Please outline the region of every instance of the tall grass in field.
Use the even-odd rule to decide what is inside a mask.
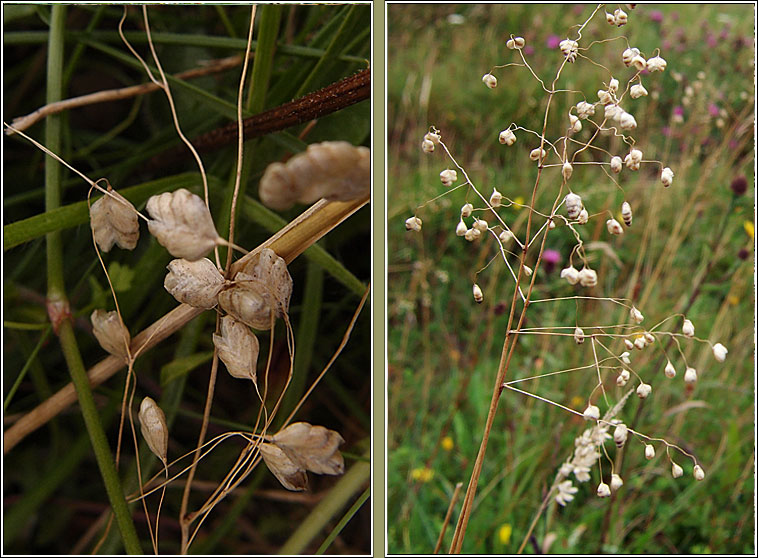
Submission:
[[[4,122],[24,128],[26,136],[4,135],[4,461],[3,551],[16,554],[115,553],[292,554],[323,552],[357,554],[369,552],[370,376],[353,372],[369,368],[370,329],[366,307],[370,267],[365,246],[370,240],[368,169],[358,197],[269,209],[258,189],[268,165],[312,158],[311,144],[342,141],[337,148],[366,155],[370,132],[369,91],[370,18],[369,5],[267,5],[259,6],[3,5],[5,80]],[[253,289],[267,319],[257,323],[239,311],[239,300],[220,301]],[[194,142],[202,166],[179,137],[181,133]],[[242,141],[237,122],[254,120]],[[202,273],[187,272],[189,259],[204,266]],[[116,199],[107,211],[100,202]]]
[[[421,553],[439,549],[470,553],[560,552],[650,553],[753,552],[754,379],[753,310],[754,239],[753,76],[752,7],[611,6],[389,6],[388,327],[388,532],[390,552]],[[643,151],[637,170],[633,149]],[[638,48],[645,64],[634,67]]]

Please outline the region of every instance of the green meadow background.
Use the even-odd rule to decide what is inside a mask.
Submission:
[[[619,178],[624,194],[596,167],[575,165],[571,185],[592,213],[618,212],[623,200],[631,202],[635,220],[622,237],[609,237],[602,215],[581,228],[590,261],[600,278],[593,295],[629,298],[643,311],[647,328],[681,312],[694,322],[697,337],[728,346],[726,363],[717,363],[706,343],[682,342],[683,352],[700,377],[693,391],[684,389],[682,360],[673,347],[667,353],[679,372],[672,381],[664,377],[662,344],[632,354],[634,370],[654,389],[647,401],[632,397],[619,416],[635,430],[676,443],[697,457],[707,474],[703,483],[692,479],[692,462],[672,453],[686,474],[675,481],[660,443],[654,460],[645,461],[642,444],[631,438],[622,454],[607,446],[625,483],[612,499],[597,499],[598,466],[565,509],[552,502],[541,516],[525,548],[525,553],[754,553],[754,54],[753,5],[636,5],[623,28],[608,26],[601,11],[585,30],[580,45],[623,35],[650,57],[658,47],[668,64],[665,72],[641,77],[650,96],[622,102],[639,123],[633,134],[646,159],[659,160],[675,172],[674,184],[666,190],[659,181],[659,165],[644,165],[638,173],[623,170]],[[527,154],[538,144],[522,131],[512,148],[498,144],[497,134],[512,122],[540,131],[547,97],[525,67],[493,69],[500,83],[491,91],[480,78],[497,65],[520,60],[504,44],[510,33],[526,38],[525,54],[537,74],[549,83],[562,59],[555,45],[591,14],[594,5],[394,5],[388,5],[387,115],[388,153],[388,445],[387,498],[388,548],[391,553],[432,553],[456,483],[467,485],[479,445],[502,346],[514,281],[497,258],[476,279],[484,291],[484,304],[475,305],[471,290],[475,275],[496,256],[494,242],[469,243],[454,235],[466,189],[445,195],[438,174],[450,164],[439,147],[432,155],[421,152],[420,141],[430,125],[438,128],[451,151],[486,196],[496,188],[509,199],[529,200],[537,171]],[[512,553],[517,550],[557,472],[588,423],[556,407],[506,390],[499,405],[463,550],[467,553]],[[521,336],[508,373],[510,380],[592,363],[590,343],[578,347],[569,337]],[[569,301],[531,306],[526,327],[614,324],[628,321],[628,313],[609,303]],[[598,379],[595,371],[545,377],[519,387],[581,411]],[[533,299],[583,294],[559,278],[575,239],[561,226],[550,233],[546,247],[558,256],[555,265],[540,264]],[[591,103],[609,74],[582,58],[563,72],[557,88],[583,91]],[[633,75],[622,63],[623,39],[595,44],[588,55],[623,78]],[[557,168],[545,169],[535,206],[548,212],[561,181]],[[558,117],[584,97],[571,93],[555,96],[547,138],[562,135]],[[527,210],[508,206],[500,214],[523,240]],[[463,496],[461,492],[441,546],[444,552],[449,546]],[[404,220],[416,213],[424,222],[421,233],[405,232]],[[602,137],[597,144],[624,157],[619,141]],[[622,395],[610,374],[607,387],[611,403]],[[667,321],[662,329],[679,331],[682,317]],[[603,460],[606,483],[611,464]]]

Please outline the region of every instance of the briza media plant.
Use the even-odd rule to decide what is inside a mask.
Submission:
[[[123,64],[133,64],[143,84],[64,100],[48,97],[45,107],[5,125],[7,140],[33,144],[58,176],[47,180],[44,214],[6,225],[6,250],[9,236],[21,245],[43,235],[37,225],[42,219],[52,228],[47,239],[47,293],[39,297],[47,314],[38,321],[14,308],[6,329],[50,330],[60,340],[60,350],[37,356],[39,345],[20,372],[13,359],[14,382],[4,404],[15,412],[4,433],[5,465],[37,455],[39,460],[62,461],[42,494],[30,485],[34,470],[14,472],[9,485],[17,503],[6,510],[6,543],[40,552],[118,552],[120,543],[128,553],[207,553],[214,547],[233,553],[298,553],[329,548],[350,517],[358,513],[368,497],[368,437],[356,421],[349,432],[323,408],[345,399],[323,390],[350,351],[370,288],[315,242],[337,242],[331,232],[370,202],[370,151],[364,144],[370,128],[359,123],[360,110],[351,115],[359,141],[328,127],[328,116],[361,101],[354,88],[346,105],[344,88],[362,79],[364,94],[370,81],[366,60],[347,53],[366,51],[369,28],[367,6],[316,7],[267,5],[231,8],[237,22],[228,19],[226,7],[213,12],[231,35],[244,32],[234,43],[234,60],[202,62],[230,75],[219,78],[219,96],[195,89],[211,106],[226,106],[224,119],[187,112],[186,84],[163,68],[174,61],[161,46],[175,17],[211,14],[202,7],[171,6],[54,8],[39,13],[51,16],[48,87],[62,93],[61,65],[67,18],[107,27],[120,49],[94,43]],[[161,115],[170,139],[181,138],[180,155],[197,169],[185,181],[169,175],[159,187],[127,187],[135,174],[171,169],[165,143],[143,150],[142,144],[130,145],[129,170],[95,168],[85,174],[55,130],[69,110],[121,98],[140,97],[154,91],[152,118]],[[48,547],[28,532],[47,531],[51,510],[41,505],[80,467],[88,485],[68,484],[78,500],[92,499],[90,519],[79,518]],[[286,44],[286,13],[291,34],[307,19],[309,31],[299,37],[314,60],[289,59],[304,91],[289,91],[288,74],[275,71],[277,56],[292,51]],[[84,424],[69,451],[65,451],[72,433],[59,424],[61,412],[78,402]],[[249,541],[239,526],[279,516],[288,524],[283,537],[265,528]],[[217,157],[207,155],[208,137],[231,137],[236,148]],[[69,188],[72,205],[61,204],[61,168],[79,175]],[[351,291],[325,298],[323,269]],[[54,443],[48,448],[32,433],[52,422]],[[28,297],[40,285],[33,277],[22,288],[17,274],[8,281]],[[35,119],[46,119],[48,134],[42,143],[32,138]],[[48,389],[37,392],[24,376],[31,365]],[[304,275],[293,270],[302,254],[317,265]],[[311,487],[328,511],[307,509]],[[173,36],[180,42],[214,42],[211,36]],[[341,325],[327,339],[322,326],[333,318]],[[85,458],[93,448],[102,480]],[[53,378],[53,370],[70,372],[72,383]],[[362,411],[355,394],[350,394],[352,408],[343,416]],[[337,28],[356,32],[348,38],[331,35]],[[289,512],[277,512],[275,502],[289,502]],[[276,138],[244,140],[277,130]],[[179,350],[165,341],[178,333]],[[336,515],[331,533],[318,537]],[[286,100],[266,103],[267,93]],[[62,459],[38,457],[63,451]],[[367,544],[368,537],[358,537],[356,549]],[[76,236],[63,229],[81,224]],[[251,118],[259,125],[252,132],[246,127]],[[261,483],[273,491],[261,498]],[[336,380],[333,389],[350,392]],[[66,361],[53,365],[61,351]],[[108,380],[125,368],[127,375]],[[313,351],[318,338],[323,350]]]
[[[446,141],[444,125],[432,125],[420,141],[420,149],[437,162],[443,193],[421,206],[404,223],[409,234],[425,234],[424,215],[439,199],[450,198],[461,204],[459,216],[444,232],[473,247],[477,262],[470,270],[472,314],[489,301],[484,279],[495,266],[504,265],[511,301],[500,311],[509,314],[502,347],[489,407],[472,470],[449,550],[460,554],[469,521],[475,521],[475,498],[485,459],[497,459],[486,452],[499,404],[508,395],[535,399],[587,420],[589,426],[579,435],[546,492],[530,526],[520,526],[523,551],[541,514],[552,501],[566,507],[585,483],[591,483],[598,498],[624,497],[623,453],[630,453],[630,459],[663,460],[675,480],[687,472],[695,481],[705,480],[708,456],[698,456],[688,450],[689,443],[644,430],[643,415],[624,413],[625,404],[633,395],[646,405],[655,405],[656,386],[675,381],[684,397],[697,389],[698,372],[684,353],[687,342],[708,345],[717,364],[725,361],[729,350],[719,341],[696,337],[694,324],[684,313],[666,313],[667,301],[647,300],[644,305],[635,299],[603,294],[616,290],[612,280],[600,272],[603,257],[618,258],[613,248],[629,228],[645,226],[633,210],[647,201],[626,193],[625,183],[639,181],[632,175],[642,172],[648,189],[686,187],[667,163],[645,154],[654,150],[636,141],[638,100],[657,91],[669,63],[659,47],[644,51],[617,32],[605,39],[589,40],[584,36],[590,25],[599,25],[602,18],[615,29],[634,24],[633,4],[611,8],[600,4],[584,20],[568,29],[553,52],[555,72],[548,78],[540,77],[530,61],[527,41],[515,32],[504,39],[508,61],[491,67],[480,79],[497,104],[498,91],[522,83],[519,71],[535,79],[543,97],[538,105],[544,110],[541,129],[533,130],[511,121],[487,134],[493,149],[507,150],[506,164],[533,167],[531,199],[515,199],[507,183],[476,184]],[[523,339],[530,336],[550,337],[552,345],[571,340],[584,364],[538,372],[511,369],[511,358],[524,348]],[[541,298],[542,268],[557,261],[546,248],[551,237],[560,237],[569,244],[568,263],[560,272],[566,294]],[[527,388],[530,384],[543,387],[551,377],[564,374],[589,376],[586,391],[573,397],[582,406],[571,406]],[[572,323],[532,323],[530,308],[569,303],[575,308]],[[567,75],[589,67],[599,68],[602,76],[594,91],[584,92],[562,87]],[[609,318],[619,314],[621,321],[588,322],[585,315],[600,304]],[[516,207],[526,209],[526,218],[515,223],[504,210]],[[524,401],[512,400],[504,408],[514,413]],[[653,323],[644,315],[648,313],[664,316]],[[613,52],[613,58],[597,58],[604,52]],[[503,290],[500,278],[490,288]],[[548,310],[539,317],[562,315]],[[548,198],[552,203],[537,206],[537,201]]]

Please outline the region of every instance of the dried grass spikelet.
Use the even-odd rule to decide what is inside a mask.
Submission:
[[[95,240],[100,249],[104,252],[109,252],[115,243],[122,249],[131,250],[135,248],[139,237],[139,226],[137,212],[133,205],[125,198],[113,190],[109,190],[109,194],[104,195],[90,206],[90,223]]]
[[[139,418],[141,432],[151,451],[165,463],[167,457],[168,431],[165,415],[153,399],[149,397],[145,397],[141,403],[138,416]]]
[[[257,361],[259,352],[259,343],[257,338],[245,324],[236,320],[231,316],[223,316],[221,320],[220,329],[221,335],[213,333],[213,342],[218,351],[219,357],[233,377],[243,379],[251,379],[254,383],[257,381],[256,374]]]
[[[260,182],[259,193],[262,203],[272,209],[281,210],[287,209],[296,203],[309,204],[323,198],[329,201],[345,201],[358,198],[370,191],[370,150],[363,146],[355,146],[345,141],[333,141],[313,144],[309,145],[306,151],[292,157],[286,164],[275,162],[268,166]],[[424,139],[430,143],[433,151],[434,140]]]
[[[270,438],[271,442],[261,444],[261,453],[267,466],[282,484],[289,490],[306,490],[307,485],[306,469],[318,474],[340,475],[344,473],[344,460],[338,449],[344,440],[338,432],[319,426],[314,426],[305,422],[298,422],[290,425]]]
[[[219,292],[224,284],[224,278],[213,263],[206,257],[193,262],[183,259],[175,259],[168,264],[169,273],[164,280],[164,288],[178,301],[199,308],[211,309],[217,305]]]
[[[106,312],[105,310],[95,309],[91,315],[91,320],[93,327],[93,332],[101,347],[111,354],[126,359],[128,358],[127,346],[131,340],[129,333],[119,317],[117,311]]]
[[[203,200],[198,196],[183,188],[172,192],[168,192],[151,197],[147,203],[147,210],[152,218],[148,223],[149,230],[156,238],[174,257],[194,261],[199,259],[216,246],[219,236],[216,231],[211,215]]]
[[[283,260],[272,249],[264,248],[246,263],[234,278],[235,283],[231,288],[221,291],[218,297],[219,305],[229,314],[238,320],[256,329],[265,330],[270,329],[272,311],[275,317],[287,313],[292,292],[292,279]]]
[[[308,489],[308,480],[305,470],[301,468],[290,459],[284,452],[284,451],[275,445],[263,442],[260,446],[261,455],[268,468],[285,488],[292,491],[303,491]]]

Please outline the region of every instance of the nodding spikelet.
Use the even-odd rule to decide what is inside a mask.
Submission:
[[[164,413],[152,398],[145,396],[140,405],[140,409],[138,415],[142,435],[151,451],[165,463],[167,457],[168,429]]]
[[[630,310],[630,315],[632,319],[635,323],[640,324],[644,321],[644,317],[643,315],[636,307],[632,306]]]
[[[576,326],[574,333],[574,340],[576,344],[583,344],[585,339],[585,335],[584,332],[581,328],[577,327]]]
[[[344,141],[329,141],[309,145],[305,152],[299,153],[288,160],[286,164],[276,162],[269,165],[260,181],[259,194],[263,204],[273,209],[282,210],[292,207],[295,203],[310,204],[322,198],[328,201],[346,201],[359,198],[370,192],[370,150],[364,146],[356,146]],[[433,151],[435,141],[429,137],[423,141],[429,143]]]
[[[515,37],[510,39],[506,43],[506,47],[511,50],[516,49],[522,49],[525,45],[525,39],[522,37]]]
[[[137,212],[132,204],[114,190],[109,189],[109,193],[96,201],[90,206],[90,223],[94,238],[99,248],[104,252],[109,252],[115,243],[122,249],[131,250],[135,248],[139,237],[139,226]]]
[[[497,78],[493,75],[489,73],[486,73],[482,78],[483,83],[489,88],[493,89],[493,88],[497,87]]]
[[[562,269],[560,277],[566,280],[569,284],[574,285],[578,283],[580,278],[580,272],[572,266]]]
[[[514,133],[509,128],[500,132],[499,137],[499,143],[510,146],[516,142],[516,137]]]
[[[489,202],[490,204],[493,208],[500,207],[502,202],[502,195],[497,189],[493,188],[493,192],[490,198]]]
[[[213,342],[218,352],[219,359],[224,363],[230,375],[236,378],[253,380],[254,384],[257,380],[256,373],[257,361],[259,353],[259,341],[247,325],[236,320],[231,316],[227,315],[220,318],[220,335],[213,333]]]
[[[681,466],[672,461],[672,474],[673,478],[678,478],[682,476],[683,474],[683,470]]]
[[[412,216],[405,221],[406,230],[415,232],[419,232],[422,227],[422,220],[416,216]]]
[[[216,231],[210,212],[200,197],[183,188],[172,192],[168,192],[151,197],[147,203],[147,210],[152,219],[147,222],[149,230],[162,246],[166,248],[172,256],[190,261],[198,260],[214,248],[220,239]]]
[[[694,337],[695,331],[693,323],[688,319],[684,319],[682,328],[682,332],[685,336],[690,338]]]
[[[641,84],[634,84],[630,89],[630,97],[634,99],[644,96],[648,96],[648,92],[645,87]]]
[[[590,288],[596,286],[598,280],[596,271],[586,267],[582,267],[584,268],[579,272],[579,282],[582,287]]]
[[[630,373],[629,371],[625,369],[621,369],[618,376],[617,377],[616,382],[618,386],[623,387],[627,384],[630,378]]]
[[[668,187],[672,185],[674,175],[673,171],[668,167],[666,167],[662,170],[660,178],[662,183],[664,187]]]
[[[308,489],[308,481],[306,472],[289,458],[282,449],[273,444],[263,443],[259,447],[265,464],[272,473],[286,489],[293,491],[303,491]]]
[[[93,328],[93,333],[101,346],[104,349],[110,354],[127,359],[128,355],[127,347],[130,343],[130,334],[122,322],[116,311],[107,312],[101,309],[95,309],[91,315],[91,320]]]
[[[624,231],[622,226],[617,220],[613,219],[609,219],[606,223],[607,229],[610,234],[617,235],[621,235]]]
[[[612,474],[610,486],[612,491],[615,492],[620,489],[623,485],[624,484],[622,479],[619,474],[613,473],[615,474]]]
[[[645,447],[645,457],[648,461],[649,460],[653,459],[655,456],[655,451],[654,446],[650,444],[646,444]]]
[[[211,309],[217,305],[219,293],[224,284],[224,278],[213,263],[206,257],[193,262],[182,259],[176,259],[169,263],[168,267],[169,271],[164,281],[164,288],[178,301],[199,308]]]
[[[642,383],[637,387],[636,393],[640,399],[645,399],[651,394],[652,388],[650,384]]]
[[[546,152],[544,149],[536,148],[530,152],[530,159],[533,161],[543,161],[546,156]]]
[[[621,423],[616,426],[614,432],[613,436],[615,445],[619,448],[623,447],[626,442],[628,435],[628,428],[625,424]]]
[[[473,209],[473,205],[469,203],[467,203],[462,206],[461,211],[461,216],[464,217],[469,217],[472,213]]]
[[[621,172],[622,168],[622,161],[621,157],[617,156],[612,156],[610,163],[611,171],[617,174]]]
[[[567,214],[570,219],[577,219],[583,207],[582,200],[580,196],[574,193],[568,193],[565,198],[565,203]]]
[[[482,303],[483,299],[483,293],[481,289],[478,284],[474,284],[473,287],[473,295],[475,302],[480,303]]]
[[[231,287],[220,292],[218,298],[219,306],[238,320],[256,329],[263,330],[271,329],[272,312],[274,317],[287,314],[292,290],[292,279],[287,269],[286,262],[269,248],[264,248],[246,263],[233,279],[234,283]]]
[[[719,362],[724,362],[727,354],[728,350],[725,346],[720,343],[716,343],[712,349],[715,359]]]
[[[696,383],[697,379],[697,373],[696,369],[691,367],[687,367],[684,376],[684,380],[685,384],[692,384]]]
[[[457,181],[457,172],[452,169],[446,169],[440,172],[440,179],[443,185],[447,187],[451,187],[453,183]]]
[[[664,369],[664,373],[667,378],[674,378],[676,375],[676,370],[670,361],[667,361],[667,364]]]
[[[459,236],[465,236],[466,233],[468,229],[465,223],[462,218],[461,219],[456,227],[456,235]]]
[[[693,469],[693,474],[694,478],[698,481],[702,481],[705,477],[705,473],[701,466],[699,465],[695,465]]]
[[[600,412],[598,407],[590,404],[583,413],[583,417],[587,420],[594,420],[594,421],[598,420],[600,416]]]
[[[562,175],[565,181],[567,181],[571,178],[573,171],[573,167],[568,161],[563,164],[562,171]]]
[[[622,205],[621,210],[622,219],[627,226],[632,226],[633,216],[631,207],[629,203],[625,201]]]
[[[606,498],[610,496],[611,492],[610,488],[606,483],[602,482],[598,485],[597,492],[598,497],[602,498]]]

